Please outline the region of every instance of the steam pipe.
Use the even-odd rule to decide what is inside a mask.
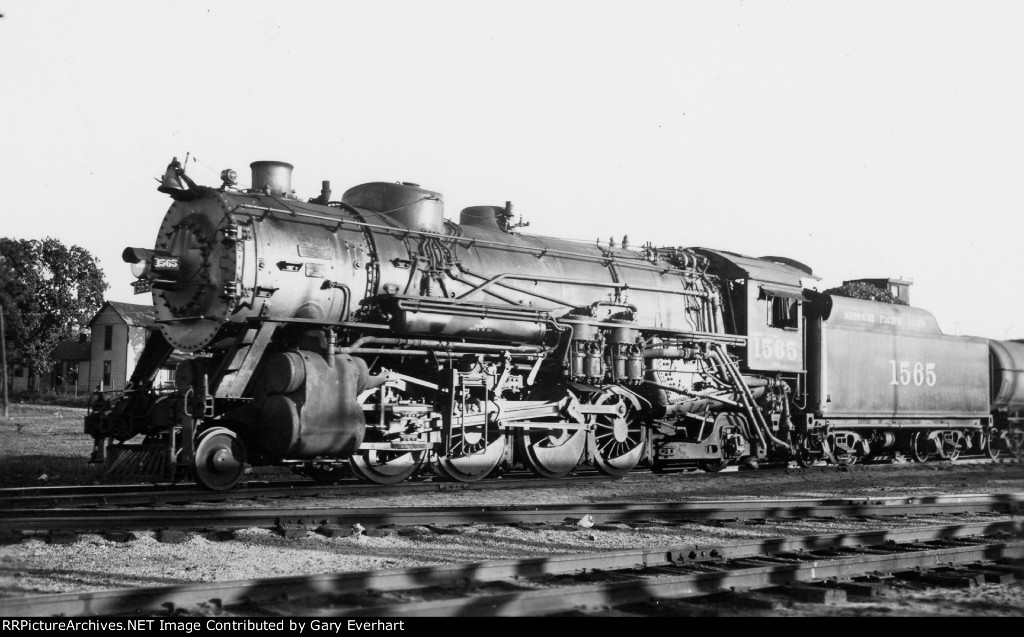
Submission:
[[[395,350],[383,349],[371,352],[362,345],[389,345],[399,347],[410,347],[429,348],[434,353],[480,351],[494,353],[531,354],[544,353],[545,347],[529,345],[510,346],[491,344],[479,344],[459,342],[451,342],[429,339],[408,339],[388,337],[362,336],[349,346],[337,348],[337,352],[347,354],[372,353],[384,353],[391,354],[411,352],[416,350]]]
[[[792,451],[790,444],[772,435],[767,425],[753,401],[753,396],[736,367],[724,352],[719,347],[714,354],[740,386],[740,395],[746,408],[750,411],[754,421],[755,429],[762,443],[765,443],[765,436],[777,445],[788,450]]]

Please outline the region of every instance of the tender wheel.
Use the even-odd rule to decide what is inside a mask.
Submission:
[[[215,427],[200,434],[195,453],[193,473],[197,483],[212,490],[227,490],[236,485],[243,476],[246,456],[244,446],[234,432],[222,427]]]
[[[1014,426],[1009,429],[1004,440],[1005,447],[1009,453],[1011,455],[1018,459],[1024,458],[1024,428]]]
[[[350,467],[353,474],[362,479],[379,484],[386,485],[396,484],[416,475],[423,466],[427,454],[426,450],[368,450],[353,455],[350,459]]]
[[[984,456],[990,459],[997,459],[1001,454],[1002,450],[998,445],[998,443],[993,444],[992,431],[980,434],[980,447]]]
[[[927,432],[916,432],[911,437],[909,443],[908,454],[911,459],[916,462],[921,463],[927,462],[932,453],[932,444]]]
[[[616,414],[596,414],[595,427],[587,438],[589,452],[595,467],[603,473],[614,476],[626,475],[642,458],[647,443],[647,430],[640,423],[636,416],[640,406],[634,397],[625,391],[612,387],[598,395],[593,403],[597,405],[609,405],[618,407]]]
[[[824,442],[816,438],[812,438],[807,436],[800,436],[795,445],[794,454],[793,458],[800,467],[807,468],[812,466],[827,455],[827,450]]]
[[[962,448],[958,445],[957,445],[945,453],[945,459],[951,462],[955,462],[960,456],[962,452]]]
[[[727,458],[720,460],[701,460],[696,463],[699,468],[705,472],[716,473],[720,472],[729,466],[730,462]]]

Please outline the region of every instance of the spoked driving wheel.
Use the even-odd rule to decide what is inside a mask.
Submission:
[[[553,427],[549,429],[531,429],[524,431],[518,440],[523,461],[531,471],[537,475],[548,478],[561,478],[570,474],[581,461],[586,446],[587,434],[585,427],[573,429]]]
[[[451,426],[446,443],[446,452],[438,456],[434,464],[435,470],[440,476],[462,482],[474,482],[484,478],[497,468],[505,456],[506,439],[491,414],[484,411],[466,414]]]
[[[647,440],[647,431],[637,417],[640,406],[638,400],[625,390],[612,386],[600,393],[592,402],[595,405],[611,407],[608,413],[595,414],[594,429],[587,438],[588,450],[595,467],[603,473],[614,476],[624,476],[637,465],[644,453]]]
[[[567,476],[582,462],[587,440],[586,419],[575,407],[569,410],[569,421],[552,422],[550,428],[538,426],[522,430],[516,439],[516,446],[517,455],[534,474],[547,478],[561,478]],[[571,406],[578,407],[574,399]]]
[[[416,441],[407,442],[397,441],[391,443],[392,449],[363,449],[350,456],[348,467],[355,476],[363,480],[383,485],[393,485],[413,477],[422,469],[429,452]],[[397,387],[385,386],[365,391],[359,397],[368,421],[365,443],[384,442],[384,431],[390,431],[395,414],[388,406],[397,404],[399,400]],[[401,449],[402,444],[407,444],[410,449]],[[375,428],[370,424],[376,424],[379,428]]]
[[[233,431],[222,427],[215,427],[201,433],[196,446],[193,467],[193,473],[197,483],[212,490],[227,490],[236,485],[243,475],[246,455],[244,446]]]
[[[425,449],[405,450],[375,450],[371,449],[354,454],[350,459],[350,467],[353,474],[362,479],[379,484],[386,485],[396,484],[416,475],[423,466],[427,453]]]

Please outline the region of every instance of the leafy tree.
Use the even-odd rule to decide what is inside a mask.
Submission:
[[[0,237],[0,303],[5,313],[5,329],[8,346],[9,363],[25,367],[37,376],[49,370],[52,364],[52,355],[59,341],[70,340],[83,330],[102,304],[104,292],[108,286],[95,258],[85,249],[75,245],[68,247],[54,237],[41,240],[17,240]]]

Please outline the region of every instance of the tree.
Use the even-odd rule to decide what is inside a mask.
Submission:
[[[95,258],[85,249],[75,245],[68,247],[54,237],[41,240],[17,240],[0,237],[0,304],[4,309],[7,344],[12,345],[8,363],[25,367],[37,377],[51,369],[53,353],[59,341],[70,340],[84,329],[103,303],[104,293],[108,286]]]

